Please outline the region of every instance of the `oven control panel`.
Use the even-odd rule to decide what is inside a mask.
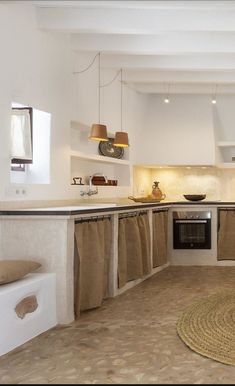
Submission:
[[[173,211],[173,219],[210,219],[211,217],[211,212],[209,211]]]

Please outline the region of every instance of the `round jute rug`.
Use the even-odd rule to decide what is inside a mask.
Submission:
[[[180,337],[184,342],[188,346],[193,350],[202,355],[208,357],[225,364],[235,365],[235,291],[231,292],[225,292],[216,294],[201,300],[189,307],[180,318],[177,324],[177,331]]]

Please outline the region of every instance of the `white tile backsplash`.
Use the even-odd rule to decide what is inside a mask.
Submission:
[[[166,200],[180,200],[184,199],[183,194],[205,194],[207,195],[206,199],[211,200],[222,200],[226,201],[230,200],[235,201],[235,169],[221,169],[214,167],[194,167],[188,168],[184,167],[164,168],[156,168],[152,169],[140,167],[134,167],[134,195],[139,195],[140,188],[144,189],[146,195],[151,193],[153,181],[160,181],[159,188],[166,194]]]

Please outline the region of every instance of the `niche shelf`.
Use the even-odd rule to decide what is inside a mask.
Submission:
[[[90,154],[86,154],[79,151],[71,150],[72,151],[70,153],[71,157],[80,159],[106,163],[111,164],[125,165],[129,166],[130,164],[131,163],[127,160],[120,159],[108,157],[100,155]]]
[[[217,144],[218,147],[235,147],[235,141],[218,141]]]

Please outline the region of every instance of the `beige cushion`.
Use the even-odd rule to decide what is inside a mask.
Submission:
[[[0,285],[3,284],[9,283],[17,280],[23,277],[27,274],[34,271],[40,267],[42,265],[39,263],[34,261],[14,260],[0,260]]]

